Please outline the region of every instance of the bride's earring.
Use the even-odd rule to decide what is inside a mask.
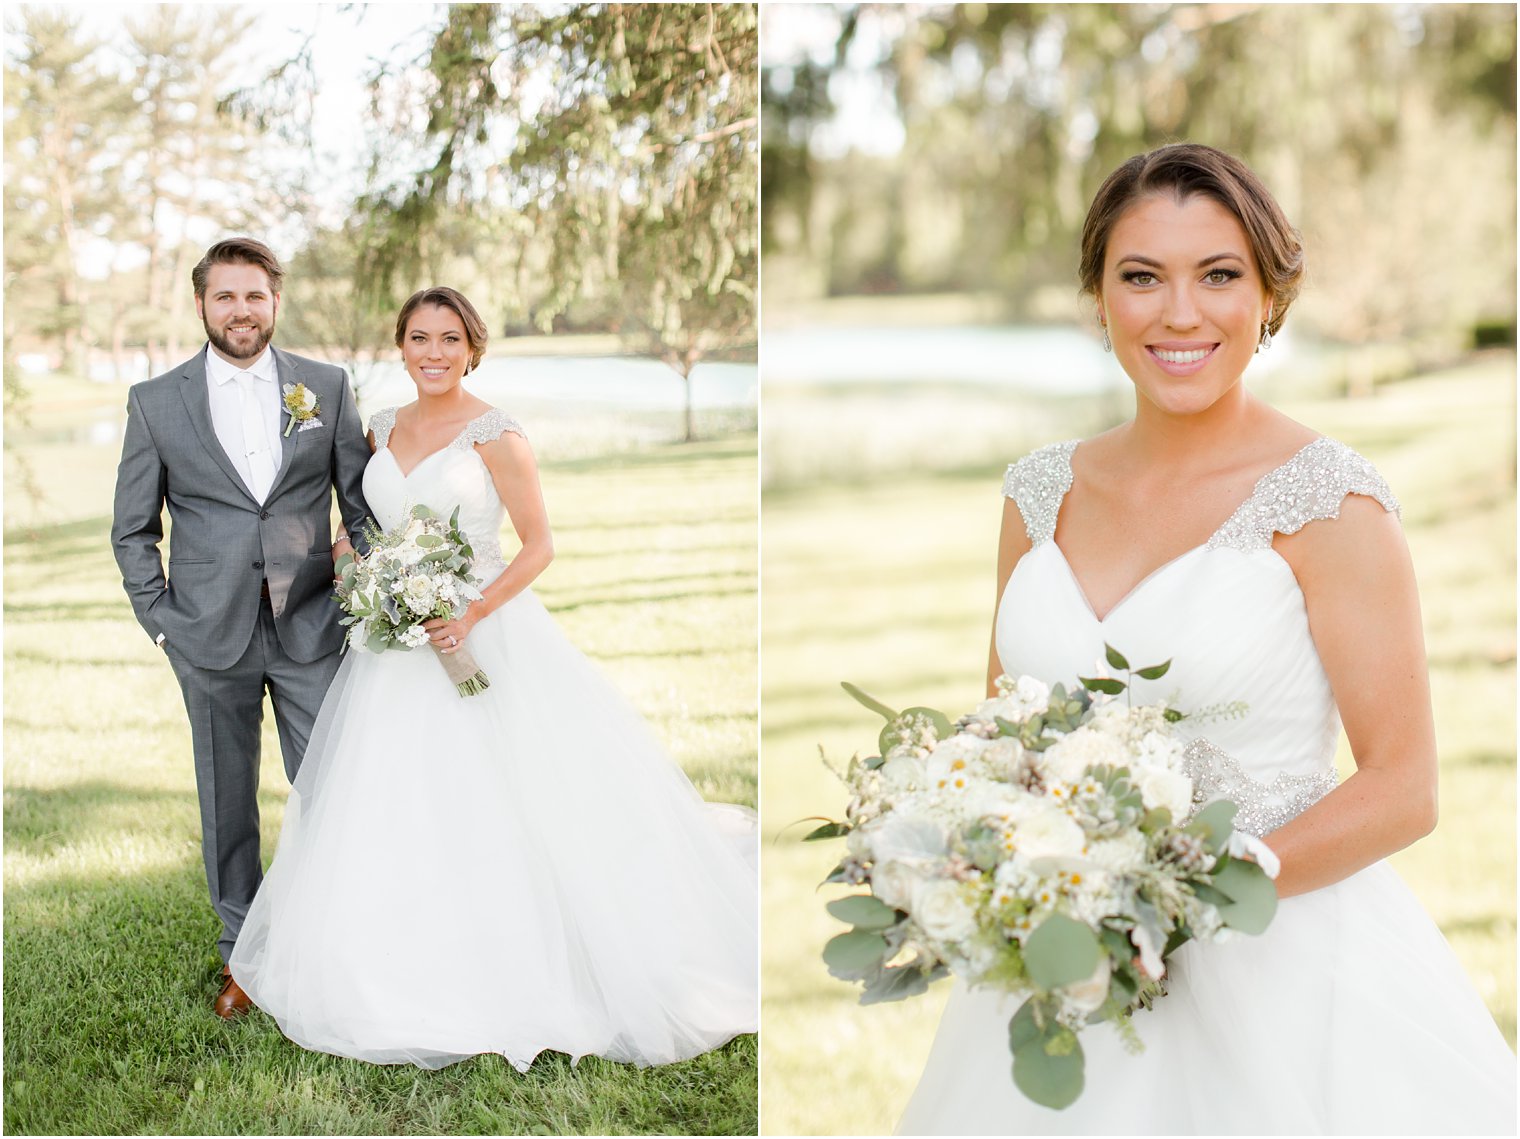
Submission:
[[[1103,330],[1103,335],[1102,344],[1105,352],[1112,352],[1112,345],[1108,329],[1105,322],[1100,319],[1099,323]]]
[[[1273,341],[1272,334],[1268,323],[1264,321],[1258,346],[1256,352],[1266,349],[1270,349]]]

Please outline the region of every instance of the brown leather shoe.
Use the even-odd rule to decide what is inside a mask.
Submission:
[[[224,979],[221,989],[214,1003],[214,1012],[221,1018],[230,1020],[247,1013],[252,1006],[251,1000],[232,976],[228,968],[224,967],[223,973]]]

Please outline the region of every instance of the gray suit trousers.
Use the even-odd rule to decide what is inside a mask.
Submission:
[[[229,669],[213,670],[194,665],[167,640],[164,645],[180,684],[190,720],[201,822],[203,856],[213,907],[224,924],[218,945],[224,963],[229,957],[262,878],[258,801],[261,730],[264,692],[271,695],[287,777],[293,781],[299,770],[318,710],[341,661],[336,651],[309,662],[294,661],[281,645],[269,600],[263,599],[248,648]]]

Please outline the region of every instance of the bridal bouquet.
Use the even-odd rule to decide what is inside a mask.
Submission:
[[[828,912],[854,928],[829,940],[822,955],[832,975],[863,984],[862,1004],[907,998],[952,971],[968,983],[1028,996],[1008,1025],[1015,1084],[1032,1101],[1058,1109],[1075,1102],[1084,1087],[1084,1057],[1078,1035],[1086,1025],[1111,1020],[1133,1051],[1142,1046],[1128,1017],[1163,994],[1167,956],[1189,939],[1220,940],[1231,930],[1260,934],[1276,911],[1276,859],[1261,841],[1232,828],[1236,804],[1218,800],[1193,814],[1193,784],[1172,725],[1184,715],[1163,705],[1135,705],[1116,699],[1129,685],[1113,677],[1082,679],[1074,692],[1027,677],[998,679],[999,694],[953,724],[939,711],[916,707],[897,713],[848,683],[843,687],[886,720],[875,757],[853,759],[843,776],[851,795],[843,821],[825,821],[807,839],[846,837],[847,855],[825,881],[870,889],[827,903]],[[1150,680],[1164,676],[1171,662],[1134,671],[1118,651],[1107,647],[1110,668]]]
[[[474,553],[458,526],[459,509],[446,521],[424,505],[412,506],[405,520],[389,532],[367,527],[372,552],[361,562],[348,553],[338,560],[336,597],[347,615],[340,622],[349,627],[346,636],[349,646],[376,653],[390,649],[409,650],[427,643],[432,648],[462,697],[477,694],[489,687],[489,680],[464,647],[445,655],[432,644],[423,623],[434,618],[455,619],[473,600],[481,597],[477,579],[468,576]]]

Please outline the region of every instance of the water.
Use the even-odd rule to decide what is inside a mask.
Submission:
[[[1088,395],[1128,387],[1129,380],[1113,356],[1103,351],[1100,340],[1086,329],[1067,326],[972,325],[962,326],[804,326],[765,330],[762,339],[764,382],[768,385],[834,385],[896,383],[959,383],[1011,388],[1034,394]],[[1267,376],[1291,360],[1292,346],[1279,336],[1270,352],[1254,356],[1246,377]]]

